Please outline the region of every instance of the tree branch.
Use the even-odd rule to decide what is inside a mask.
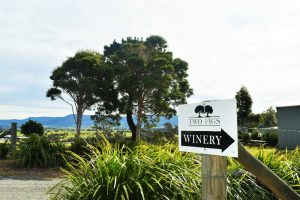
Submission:
[[[64,99],[60,94],[58,97],[60,99],[71,106],[73,116],[75,124],[77,124],[77,121],[75,117],[74,108],[72,104]]]

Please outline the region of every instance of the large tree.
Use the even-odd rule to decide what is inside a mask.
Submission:
[[[61,99],[62,100],[71,106],[74,119],[76,126],[76,138],[80,138],[80,134],[82,119],[82,117],[85,111],[89,109],[95,104],[103,99],[103,97],[113,89],[112,82],[110,78],[111,73],[104,63],[102,55],[96,52],[92,51],[79,51],[73,57],[69,57],[62,65],[53,70],[52,74],[50,78],[53,82],[53,87],[48,90],[46,96],[51,98],[51,100]]]
[[[246,87],[244,86],[242,86],[238,92],[236,94],[238,118],[239,125],[240,125],[244,126],[247,120],[252,112],[252,99]]]
[[[176,112],[174,106],[186,102],[186,98],[193,94],[187,79],[187,72],[188,66],[187,62],[178,58],[174,59],[172,53],[167,50],[167,43],[165,39],[159,36],[150,36],[145,40],[137,38],[131,38],[123,39],[120,43],[115,41],[108,46],[104,46],[104,56],[109,66],[114,69],[115,75],[115,82],[118,93],[118,108],[119,114],[126,114],[128,124],[132,134],[132,140],[136,140],[140,137],[141,129],[143,122],[147,122],[149,113],[157,117],[162,116],[172,117]],[[133,115],[137,115],[137,123],[134,122]]]

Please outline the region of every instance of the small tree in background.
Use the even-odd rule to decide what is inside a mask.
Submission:
[[[105,113],[98,110],[95,114],[96,115],[92,115],[91,118],[94,122],[96,130],[96,133],[98,133],[98,129],[99,129],[106,135],[108,135],[111,130],[114,126],[118,126],[120,125],[119,120],[120,120],[120,116],[118,115],[110,115]]]
[[[277,126],[277,124],[276,111],[272,108],[274,107],[271,107],[269,108],[261,114],[261,123],[263,126],[264,127],[272,127]]]
[[[248,127],[253,128],[258,127],[260,125],[261,119],[261,114],[255,114],[251,113],[249,116],[248,121]]]
[[[237,106],[238,124],[244,126],[248,119],[252,111],[252,99],[246,87],[244,86],[242,86],[240,90],[236,93]]]
[[[29,120],[29,121],[22,125],[21,127],[21,131],[25,136],[29,136],[33,134],[34,133],[38,134],[39,135],[43,135],[44,131],[43,125],[42,124],[32,120]]]

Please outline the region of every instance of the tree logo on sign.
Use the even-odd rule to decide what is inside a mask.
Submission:
[[[198,113],[199,114],[198,117],[202,117],[201,114],[205,114],[207,115],[203,117],[211,117],[208,115],[213,113],[213,109],[212,106],[208,105],[198,105],[195,109],[195,113]]]

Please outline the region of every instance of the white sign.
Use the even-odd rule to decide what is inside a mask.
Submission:
[[[178,113],[179,145],[179,150],[181,151],[215,155],[235,157],[238,157],[238,147],[237,124],[237,114],[236,99],[229,99],[231,100],[211,101],[207,101],[199,103],[191,104],[179,105]]]

